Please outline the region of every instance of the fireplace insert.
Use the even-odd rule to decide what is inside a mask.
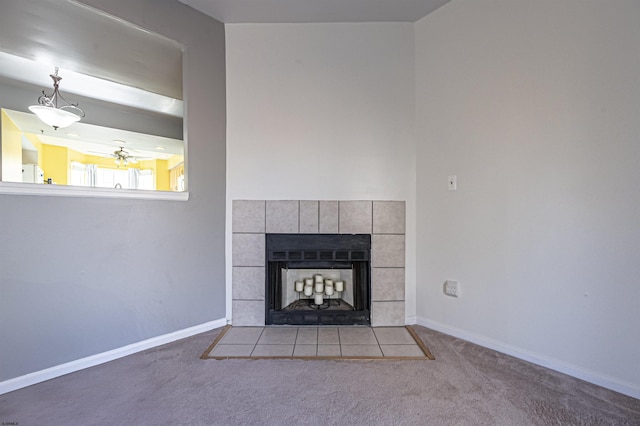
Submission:
[[[266,271],[265,324],[270,325],[370,325],[370,272],[371,234],[266,234]]]

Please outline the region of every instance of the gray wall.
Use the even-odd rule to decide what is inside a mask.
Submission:
[[[640,324],[640,219],[640,142],[640,58],[638,54],[640,2],[628,1],[541,0],[533,2],[454,0],[416,24],[416,93],[418,257],[418,320],[422,324],[505,350],[612,388],[640,397],[640,341],[637,337]],[[461,298],[445,297],[441,285],[447,279],[460,280]],[[447,175],[458,175],[458,191],[447,192]]]
[[[190,196],[189,202],[0,195],[0,369],[0,381],[5,380],[164,334],[225,317],[224,229],[225,225],[225,73],[224,26],[173,0],[89,0],[84,2],[185,44],[186,133],[188,141],[188,173]]]

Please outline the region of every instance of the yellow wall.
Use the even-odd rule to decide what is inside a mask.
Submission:
[[[69,164],[74,161],[77,162],[84,163],[85,161],[85,155],[79,152],[72,149],[68,149],[68,158]]]
[[[1,175],[1,180],[11,182],[22,182],[22,151],[21,132],[3,109],[1,112],[1,121],[0,125],[1,129],[1,156],[2,160]]]
[[[121,169],[135,168],[153,170],[156,190],[165,191],[170,191],[170,170],[185,160],[183,156],[173,156],[168,160],[148,160],[126,166],[117,166],[112,157],[103,157],[83,154],[71,149],[42,143],[38,135],[27,133],[22,133],[4,110],[2,110],[0,123],[1,131],[1,168],[1,180],[11,182],[22,182],[22,137],[26,137],[36,148],[38,153],[38,166],[43,170],[45,181],[50,178],[58,185],[67,185],[69,181],[70,163],[76,161],[85,164],[95,164],[102,168]]]
[[[144,160],[139,163],[141,169],[153,169],[156,185],[156,190],[163,191],[169,191],[170,189],[169,173],[168,164],[168,160]]]
[[[45,181],[50,178],[54,181],[52,182],[59,185],[68,185],[69,157],[69,150],[68,148],[44,144],[42,146],[42,169],[43,167]]]
[[[170,185],[168,160],[156,160],[156,171],[155,175],[156,179],[156,190],[167,191],[171,190]]]
[[[169,160],[148,160],[126,166],[117,166],[113,158],[89,155],[85,155],[72,149],[42,143],[37,135],[22,133],[6,113],[2,111],[2,181],[22,182],[22,148],[21,137],[27,137],[36,148],[38,152],[38,165],[44,172],[45,181],[50,178],[58,185],[67,185],[69,181],[70,162],[75,161],[85,164],[95,164],[102,168],[121,169],[135,168],[153,170],[156,183],[156,190],[165,191],[170,191],[169,165],[178,160],[177,156]]]
[[[184,163],[184,156],[182,155],[173,155],[167,160],[168,162],[168,169],[170,170],[183,163]]]

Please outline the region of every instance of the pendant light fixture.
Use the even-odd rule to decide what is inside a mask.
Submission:
[[[53,86],[54,90],[51,95],[47,95],[44,90],[38,98],[38,105],[29,106],[29,110],[36,114],[41,121],[57,130],[59,128],[65,128],[78,121],[85,116],[84,111],[78,107],[78,104],[71,104],[62,96],[59,90],[59,83],[62,78],[58,74],[58,67],[55,67],[55,73],[50,75],[53,81]],[[59,107],[59,100],[65,103]]]

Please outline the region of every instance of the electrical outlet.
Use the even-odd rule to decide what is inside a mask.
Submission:
[[[444,293],[447,295],[454,297],[459,297],[459,283],[456,281],[451,280],[447,280],[444,284]]]

